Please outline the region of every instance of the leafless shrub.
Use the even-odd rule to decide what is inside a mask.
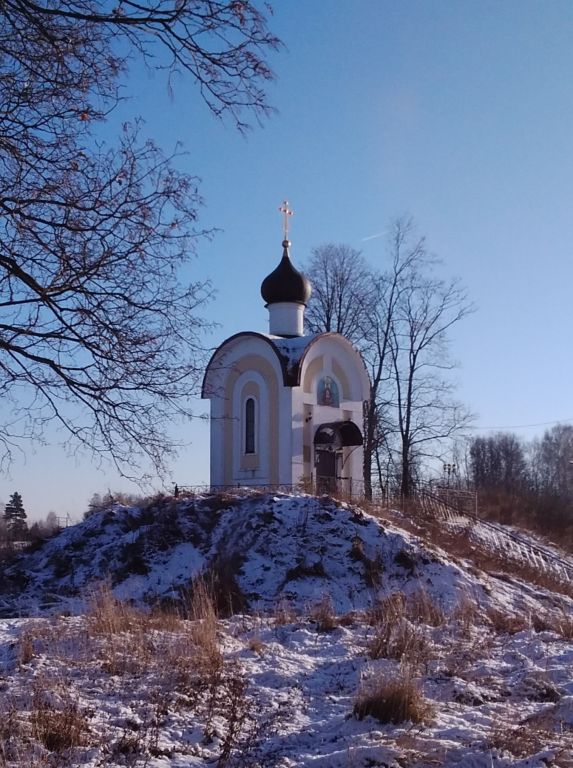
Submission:
[[[360,689],[355,702],[353,712],[359,720],[369,715],[384,723],[391,723],[396,724],[408,721],[415,723],[422,723],[427,722],[431,719],[433,712],[432,706],[425,698],[413,678],[411,669],[403,665],[398,672],[394,674],[385,673],[363,682]]]
[[[208,509],[212,513],[216,513],[224,510],[228,508],[233,504],[237,502],[237,496],[229,493],[222,492],[220,493],[216,493],[209,495],[202,499],[202,505]]]
[[[317,632],[329,632],[333,630],[339,625],[336,617],[331,599],[329,595],[323,595],[322,598],[313,605],[310,612],[310,618],[316,622]]]
[[[223,718],[224,730],[218,764],[218,768],[223,768],[228,765],[233,752],[238,747],[244,731],[250,720],[255,718],[253,703],[246,695],[247,683],[241,675],[237,666],[228,670],[216,689],[211,689],[207,704],[207,715],[205,729],[205,738],[210,741],[213,737],[214,720]]]

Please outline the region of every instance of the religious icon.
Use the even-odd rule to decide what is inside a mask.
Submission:
[[[332,378],[328,376],[324,376],[318,383],[317,394],[317,404],[335,407],[339,407],[340,403],[338,386]]]

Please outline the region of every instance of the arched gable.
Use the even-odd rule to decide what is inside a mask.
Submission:
[[[363,359],[355,347],[342,335],[335,333],[325,333],[313,337],[305,349],[300,359],[297,372],[297,383],[302,386],[304,392],[310,392],[316,385],[317,378],[326,367],[342,389],[342,398],[346,400],[363,401],[369,397],[370,389],[370,380]]]
[[[293,386],[289,383],[292,378],[289,374],[286,361],[269,337],[256,332],[243,332],[234,335],[225,340],[213,353],[207,365],[203,379],[201,391],[201,397],[205,399],[215,396],[222,385],[221,380],[232,367],[237,364],[237,354],[245,354],[248,348],[262,352],[263,357],[267,358],[270,356],[275,359],[279,367],[283,386]],[[257,343],[262,341],[262,347]]]

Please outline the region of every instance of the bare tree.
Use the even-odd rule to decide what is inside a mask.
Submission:
[[[391,352],[395,391],[393,409],[398,441],[401,494],[407,497],[411,494],[412,471],[415,461],[430,456],[435,456],[437,447],[446,439],[453,437],[469,424],[471,413],[453,397],[454,385],[447,375],[453,366],[448,353],[448,330],[474,310],[465,291],[455,279],[448,282],[417,269],[408,275],[409,282],[402,290],[391,332]]]
[[[528,484],[528,470],[523,443],[514,434],[501,432],[491,436],[473,438],[470,443],[469,454],[471,477],[476,488],[485,490],[500,489],[511,493],[520,490],[524,490]]]
[[[418,459],[432,452],[440,441],[455,434],[470,419],[467,410],[453,400],[453,386],[444,375],[452,366],[446,355],[448,329],[472,310],[465,292],[455,280],[447,283],[430,275],[435,261],[428,256],[424,238],[418,236],[412,218],[402,216],[390,221],[387,242],[387,266],[381,274],[370,268],[358,251],[343,245],[328,245],[316,249],[306,271],[313,285],[313,295],[306,314],[308,329],[314,332],[338,331],[355,343],[362,355],[370,374],[370,396],[364,408],[364,462],[363,471],[365,494],[369,499],[372,494],[372,476],[375,468],[379,485],[384,489],[390,472],[399,472],[402,492],[408,495],[414,465]]]
[[[358,251],[346,245],[331,243],[314,248],[309,262],[305,271],[313,286],[313,292],[305,314],[306,329],[312,333],[327,332],[337,332],[354,342],[361,340],[370,321],[370,314],[375,305],[377,294],[372,270]]]
[[[130,56],[139,55],[151,66],[191,75],[208,107],[219,117],[229,116],[242,131],[247,125],[244,115],[261,115],[269,110],[262,85],[272,76],[263,55],[279,43],[267,30],[265,18],[250,0],[219,2],[213,0],[118,2],[5,0],[0,9],[0,393],[11,413],[0,426],[0,467],[10,461],[13,449],[24,441],[43,439],[47,423],[56,422],[70,438],[100,455],[108,454],[123,471],[149,460],[160,471],[173,446],[164,429],[174,414],[185,414],[201,368],[201,333],[205,325],[197,312],[210,293],[208,284],[180,282],[180,268],[195,251],[198,236],[197,213],[200,200],[196,178],[175,171],[173,161],[150,142],[140,140],[137,121],[125,127],[115,146],[96,141],[96,130],[118,103],[118,90]]]
[[[371,374],[370,398],[364,407],[364,458],[363,475],[366,498],[372,497],[371,469],[376,433],[377,393],[385,362],[376,357],[384,354],[385,345],[384,341],[386,286],[381,276],[374,272],[357,250],[342,244],[328,244],[313,249],[306,273],[312,283],[313,291],[305,316],[307,328],[311,333],[328,332],[337,332],[354,342],[363,355]]]
[[[539,493],[569,500],[573,499],[573,425],[567,424],[557,424],[550,429],[545,431],[541,439],[536,439],[531,446],[530,457],[533,486]]]
[[[392,454],[388,451],[387,428],[386,422],[392,398],[391,391],[392,370],[390,353],[392,333],[397,319],[397,310],[403,292],[410,283],[412,274],[422,264],[425,257],[424,240],[414,237],[414,225],[409,217],[397,217],[389,225],[387,248],[391,265],[380,275],[372,275],[372,298],[367,309],[367,319],[364,324],[361,346],[362,354],[369,370],[370,380],[370,397],[365,407],[364,431],[364,485],[366,498],[372,498],[372,472],[375,459],[379,486],[384,489],[387,484],[388,470],[393,461]],[[381,470],[384,462],[386,471]],[[387,457],[382,460],[383,453]]]

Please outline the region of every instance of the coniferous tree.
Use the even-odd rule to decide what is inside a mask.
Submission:
[[[11,496],[9,501],[6,505],[4,511],[4,518],[8,531],[9,538],[13,541],[21,540],[27,537],[28,531],[28,527],[26,521],[27,516],[23,504],[21,495],[15,491]]]

